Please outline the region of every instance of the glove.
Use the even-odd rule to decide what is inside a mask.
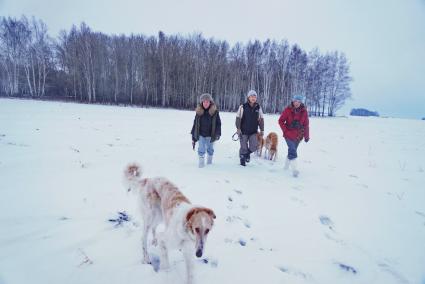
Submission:
[[[217,137],[216,135],[215,141],[218,141],[220,139],[220,135],[218,135]]]
[[[264,136],[264,132],[262,131],[260,131],[260,136],[263,137]]]
[[[237,129],[237,133],[239,136],[243,133],[241,133],[241,129]]]
[[[309,138],[304,138],[304,141],[307,143],[309,140]]]

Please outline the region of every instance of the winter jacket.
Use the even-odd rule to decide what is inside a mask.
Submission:
[[[212,101],[208,109],[204,109],[201,102],[197,107],[195,111],[196,113],[193,125],[191,132],[193,141],[198,141],[200,136],[207,137],[211,137],[211,142],[215,142],[220,135],[221,137],[221,122],[218,109]]]
[[[259,126],[260,130],[264,132],[264,121],[262,109],[258,103],[256,103],[252,106],[247,102],[239,107],[236,118],[236,128],[241,129],[242,135],[251,135],[257,133]]]
[[[280,117],[278,121],[281,128],[283,132],[283,136],[287,139],[298,141],[302,140],[304,138],[308,140],[309,138],[309,123],[308,114],[307,110],[302,103],[299,108],[295,108],[291,102],[291,105],[285,108]]]

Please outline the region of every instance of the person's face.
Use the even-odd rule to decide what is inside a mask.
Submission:
[[[254,104],[256,102],[257,98],[256,96],[249,96],[248,99],[251,104]]]
[[[210,101],[208,100],[203,100],[202,104],[205,109],[207,109],[210,105]]]
[[[301,103],[300,101],[296,100],[294,100],[293,103],[294,107],[296,108],[300,107]]]

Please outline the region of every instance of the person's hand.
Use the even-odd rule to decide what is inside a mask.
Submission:
[[[260,131],[260,136],[263,137],[264,136],[264,132],[262,131]]]
[[[237,134],[240,136],[242,134],[241,129],[237,129]]]
[[[215,140],[218,141],[220,139],[220,135],[217,135]]]
[[[309,138],[304,138],[304,141],[307,143],[309,140]]]

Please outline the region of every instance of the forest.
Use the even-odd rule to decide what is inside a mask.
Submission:
[[[22,17],[0,17],[0,96],[52,100],[62,100],[88,103],[117,104],[184,109],[193,109],[198,102],[199,95],[206,92],[211,94],[220,110],[235,111],[246,98],[247,90],[254,89],[259,95],[259,101],[265,113],[280,113],[295,93],[303,95],[310,114],[314,116],[333,116],[351,95],[350,83],[354,80],[350,75],[350,63],[343,52],[337,51],[322,53],[316,48],[307,52],[298,45],[289,43],[287,39],[262,41],[257,40],[231,45],[227,41],[206,37],[198,32],[186,36],[178,35],[168,35],[161,31],[155,36],[147,36],[142,34],[112,35],[94,31],[85,23],[73,26],[68,30],[62,30],[55,39],[48,34],[48,27],[41,19]]]

